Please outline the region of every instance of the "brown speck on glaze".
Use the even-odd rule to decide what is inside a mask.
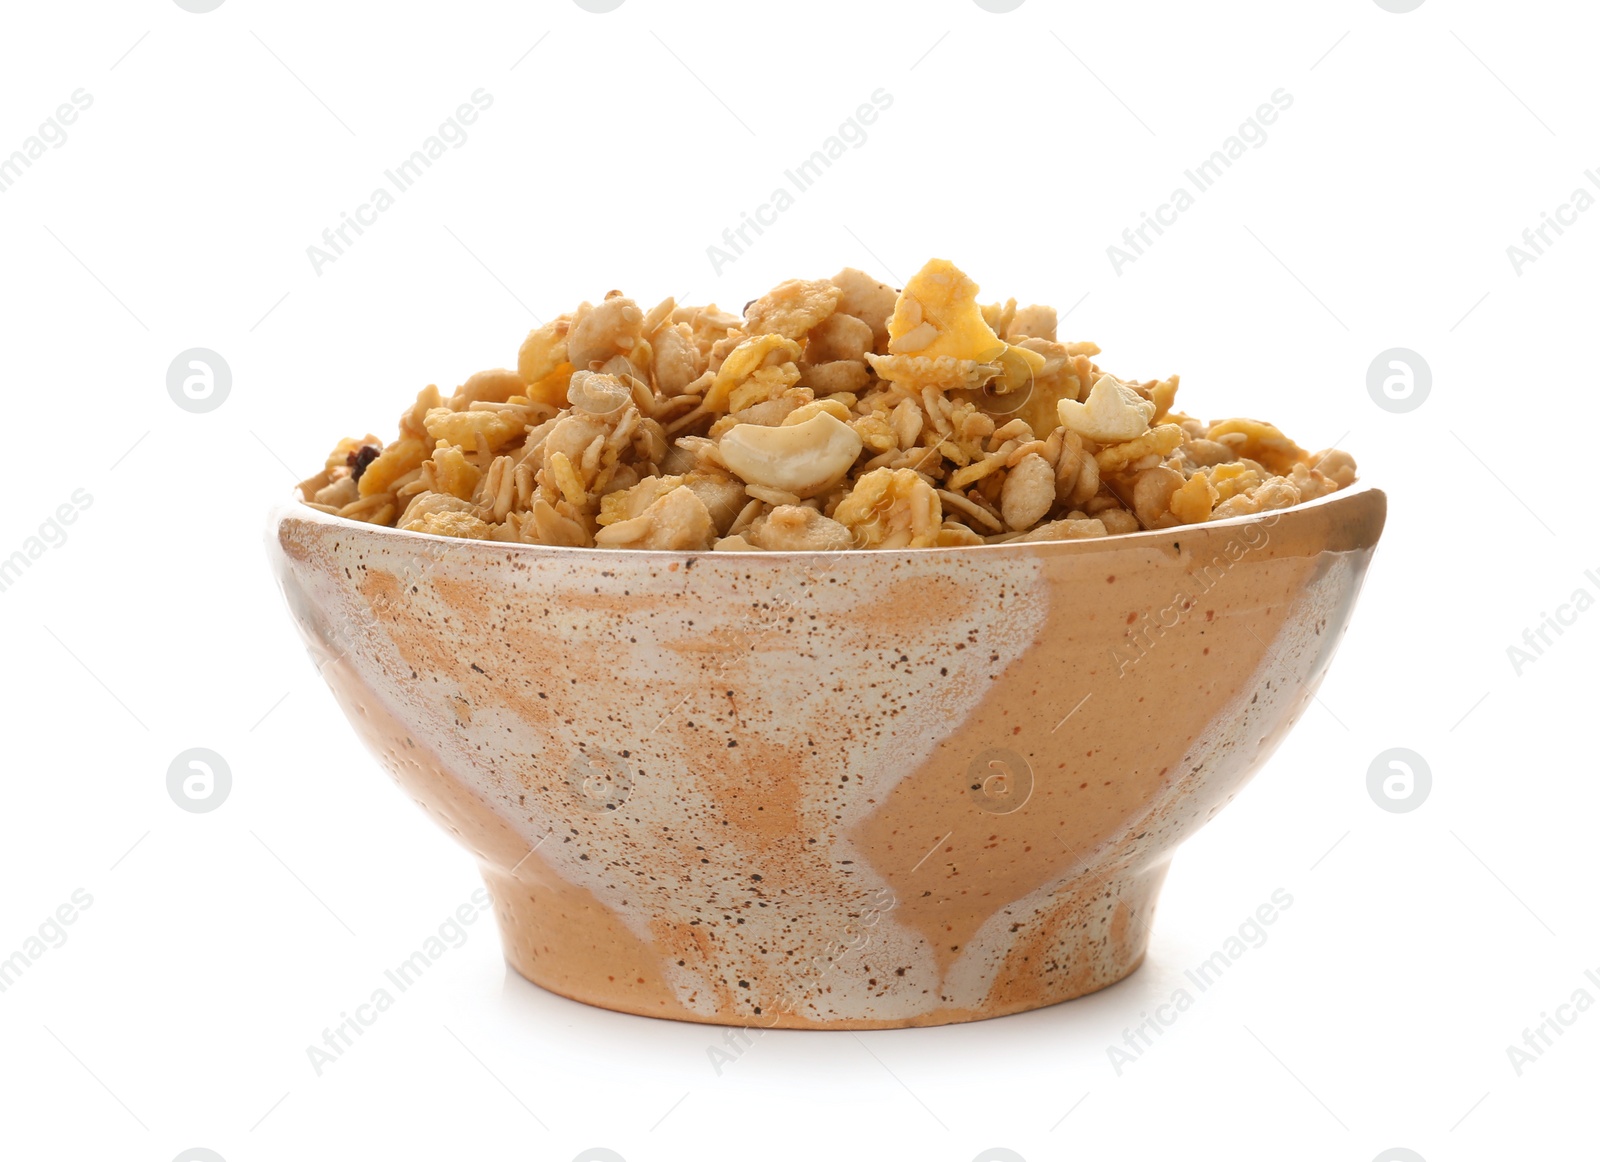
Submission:
[[[1239,791],[1306,705],[1333,653],[1384,520],[1383,494],[1360,488],[1273,515],[1104,540],[840,554],[665,554],[502,546],[357,526],[291,505],[268,543],[294,617],[348,716],[401,785],[478,859],[495,900],[508,960],[527,978],[566,996],[622,1011],[708,1022],[803,1028],[883,1028],[979,1019],[1048,1005],[1113,984],[1140,964],[1171,851]],[[969,764],[998,745],[1028,765],[1032,790],[1020,809],[992,814],[972,792]],[[627,792],[600,804],[580,790],[587,770],[611,770]],[[1213,565],[1202,610],[1195,576]],[[1172,624],[1148,628],[1164,607]]]

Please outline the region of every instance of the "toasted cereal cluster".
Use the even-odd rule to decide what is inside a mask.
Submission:
[[[1279,509],[1341,489],[1355,480],[1355,462],[1341,450],[1307,453],[1271,424],[1244,418],[1206,423],[1172,410],[1179,377],[1128,383],[1098,369],[1093,342],[1058,342],[1054,308],[977,303],[978,285],[949,262],[935,258],[899,292],[853,268],[826,280],[788,280],[746,306],[743,316],[666,300],[647,311],[617,290],[529,333],[514,370],[479,371],[447,397],[429,385],[401,418],[398,438],[385,445],[375,437],[340,440],[320,473],[300,485],[304,501],[321,511],[371,523],[445,536],[550,545],[685,551],[824,550],[962,546],[1009,541],[1102,537]]]

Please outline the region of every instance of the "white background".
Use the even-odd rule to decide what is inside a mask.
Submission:
[[[777,4],[633,0],[602,16],[563,0],[392,5],[236,0],[198,16],[164,0],[6,6],[0,38],[0,155],[16,148],[78,88],[94,103],[0,199],[7,472],[0,553],[7,556],[79,488],[93,503],[0,599],[5,638],[5,811],[0,816],[0,959],[19,949],[77,888],[94,902],[0,999],[0,1154],[33,1159],[168,1159],[199,1145],[231,1161],[442,1157],[567,1159],[600,1145],[628,1159],[971,1158],[995,1146],[1029,1159],[1093,1157],[1371,1160],[1393,1146],[1442,1160],[1591,1156],[1600,1007],[1586,1012],[1519,1077],[1505,1050],[1582,987],[1600,1002],[1600,933],[1593,895],[1595,654],[1600,612],[1589,611],[1518,675],[1506,650],[1581,587],[1600,596],[1593,458],[1597,213],[1586,214],[1518,275],[1505,250],[1600,168],[1590,5],[1439,0],[1393,15],[1371,1],[1023,5],[999,15],[966,0]],[[897,284],[932,253],[957,260],[994,296],[1075,306],[1062,334],[1099,341],[1107,369],[1140,378],[1182,372],[1187,411],[1265,416],[1312,448],[1339,442],[1391,499],[1390,523],[1343,650],[1304,720],[1244,795],[1176,856],[1143,969],[1087,1000],[979,1025],[862,1034],[768,1033],[718,1076],[707,1057],[721,1030],[596,1011],[542,992],[506,969],[487,917],[339,1061],[316,1076],[305,1052],[479,885],[473,862],[395,790],[354,738],[297,642],[261,552],[265,510],[343,434],[383,434],[419,387],[510,362],[526,329],[610,288],[738,307],[777,280],[858,265]],[[494,98],[469,135],[320,276],[305,249],[480,87]],[[1145,255],[1117,274],[1105,251],[1280,87],[1294,105]],[[734,263],[716,272],[705,251],[880,87],[894,102],[854,148]],[[1119,1076],[1106,1052],[1280,887],[1295,901],[1250,953]],[[213,814],[180,812],[164,789],[169,761],[200,745],[227,758],[234,789]],[[195,345],[223,354],[234,386],[217,411],[189,415],[166,395],[167,364]],[[1398,745],[1426,757],[1434,788],[1413,813],[1381,811],[1365,789],[1373,756]],[[1380,409],[1365,388],[1373,356],[1401,345],[1432,366],[1432,395],[1408,415]]]

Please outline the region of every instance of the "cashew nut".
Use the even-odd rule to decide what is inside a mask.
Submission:
[[[1099,444],[1112,444],[1134,439],[1146,432],[1155,413],[1155,405],[1142,397],[1131,387],[1109,375],[1101,375],[1096,381],[1083,404],[1066,397],[1058,401],[1058,418],[1063,426]]]
[[[802,498],[820,494],[841,480],[854,464],[862,448],[862,440],[851,427],[824,411],[800,423],[776,428],[740,423],[723,435],[717,449],[727,467],[747,483],[785,491]]]

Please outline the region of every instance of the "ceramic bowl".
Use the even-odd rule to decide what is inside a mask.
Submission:
[[[508,962],[535,984],[586,1003],[638,1014],[744,1026],[856,1029],[942,1024],[1016,1013],[1097,991],[1135,970],[1144,955],[1158,892],[1174,849],[1238,793],[1309,703],[1343,633],[1386,514],[1383,493],[1358,486],[1300,507],[1257,516],[1096,540],[848,553],[679,553],[559,548],[449,539],[350,522],[289,502],[274,517],[268,548],[291,611],[318,666],[352,724],[402,787],[478,859],[493,897]]]

